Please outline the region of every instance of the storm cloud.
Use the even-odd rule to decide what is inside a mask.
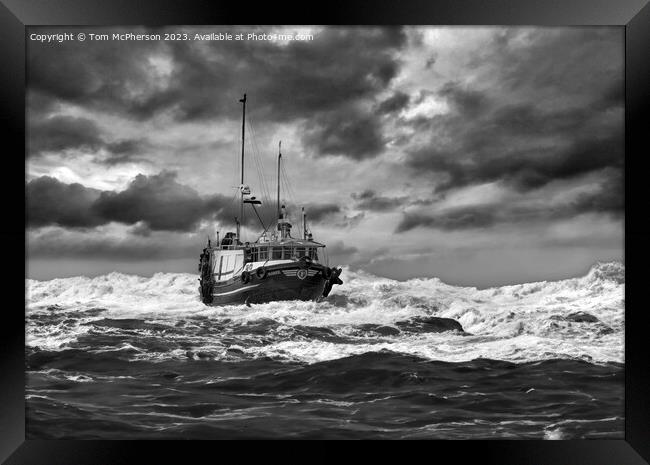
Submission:
[[[255,97],[255,111],[258,117],[286,120],[309,117],[315,112],[328,111],[369,96],[385,88],[398,71],[399,61],[396,52],[406,44],[406,35],[401,28],[331,28],[317,30],[317,39],[312,42],[294,41],[280,47],[269,41],[229,41],[227,48],[219,41],[204,42],[180,41],[131,42],[127,48],[117,42],[67,43],[63,46],[53,47],[35,42],[29,43],[30,90],[46,98],[83,105],[106,111],[118,112],[135,119],[149,118],[168,109],[178,118],[186,120],[237,115],[239,110],[233,89],[240,89]],[[220,32],[266,32],[258,27],[223,27]],[[144,33],[165,33],[165,29],[150,28],[138,30]],[[214,29],[198,28],[191,33],[211,33]]]
[[[488,87],[449,81],[438,89],[436,97],[448,104],[449,112],[413,122],[417,131],[430,134],[429,143],[410,148],[407,163],[419,175],[434,174],[439,177],[435,189],[440,192],[493,181],[499,181],[524,191],[538,188],[558,179],[578,178],[586,174],[609,168],[622,168],[623,142],[622,57],[616,41],[603,39],[608,35],[615,36],[621,31],[611,30],[580,29],[561,35],[545,30],[531,32],[527,37],[529,45],[521,45],[521,37],[513,33],[495,38],[498,51],[488,55],[495,85]],[[498,67],[505,57],[510,57],[505,68]]]
[[[308,122],[305,135],[302,140],[306,146],[314,150],[317,154],[328,155],[340,155],[359,160],[374,157],[380,153],[385,143],[380,123],[374,114],[368,113],[352,107],[343,119],[339,112],[322,113]]]
[[[425,211],[409,212],[405,213],[395,229],[396,233],[405,232],[419,227],[444,230],[485,229],[496,225],[519,224],[532,224],[570,218],[583,214],[604,214],[617,219],[622,216],[624,205],[624,195],[621,171],[609,170],[596,190],[589,192],[583,192],[572,198],[555,203],[540,203],[533,197],[514,203],[503,204],[499,203],[471,205],[446,209],[435,213],[429,213]]]
[[[501,260],[502,279],[519,279],[526,250],[545,260],[574,254],[573,267],[588,267],[588,261],[621,256],[623,208],[624,37],[622,28],[602,27],[452,27],[201,26],[180,28],[187,34],[309,32],[314,40],[70,41],[53,44],[27,42],[27,223],[31,258],[46,257],[57,276],[57,257],[79,260],[79,274],[102,258],[108,270],[114,257],[144,264],[136,270],[159,270],[166,257],[190,262],[193,271],[195,251],[217,231],[234,230],[234,216],[240,216],[236,189],[240,182],[242,93],[247,93],[245,181],[263,204],[256,208],[265,226],[274,227],[278,141],[282,139],[283,171],[286,177],[281,194],[294,229],[301,231],[300,206],[305,206],[308,224],[341,263],[358,264],[368,271],[403,279],[410,263],[422,274],[446,273],[452,267],[465,284],[493,281],[479,258],[507,253],[510,261]],[[179,27],[78,27],[76,33],[179,33]],[[242,222],[246,241],[263,229],[248,205]],[[65,32],[58,28],[34,27],[35,33]],[[397,241],[395,233],[407,233],[409,240]],[[412,246],[426,242],[427,252]],[[429,261],[415,258],[428,253]]]
[[[351,195],[352,199],[356,201],[355,208],[360,210],[375,211],[390,211],[406,203],[407,197],[390,197],[378,195],[374,190],[369,189],[359,193],[352,193]]]
[[[358,159],[376,156],[384,146],[378,115],[368,109],[378,93],[386,89],[399,70],[399,50],[406,45],[406,33],[400,28],[331,28],[317,30],[317,39],[312,42],[293,41],[282,46],[266,41],[229,41],[227,48],[219,41],[198,42],[184,41],[135,42],[126,47],[119,42],[103,41],[88,43],[67,42],[56,47],[36,42],[29,42],[29,119],[39,119],[57,112],[63,104],[69,104],[138,121],[144,121],[168,114],[178,121],[237,118],[241,109],[236,100],[246,91],[253,107],[248,111],[259,123],[292,121],[305,126],[304,143],[312,155],[340,155]],[[86,121],[86,140],[70,140],[70,144],[91,143],[95,148],[103,143],[95,127]],[[33,131],[33,151],[48,146],[54,148],[51,139],[41,140],[41,133]],[[118,163],[129,158],[127,153],[118,150],[127,146],[123,143],[113,148],[116,154],[107,163]],[[241,28],[225,27],[222,32],[260,33],[261,29],[250,27]],[[396,94],[397,101],[384,102],[382,111],[403,103],[404,95]],[[144,33],[164,33],[167,29],[147,28],[138,31]],[[200,28],[191,33],[208,33],[214,30]]]
[[[78,183],[70,184],[63,183],[52,177],[44,176],[30,181],[27,185],[26,199],[27,203],[27,211],[26,220],[29,226],[36,227],[51,225],[56,225],[76,228],[97,226],[107,221],[96,213],[92,207],[101,194],[100,190],[88,188]]]
[[[403,92],[395,92],[392,96],[383,101],[377,106],[377,110],[379,113],[386,114],[395,113],[407,107],[410,100],[409,95]]]
[[[222,220],[232,223],[232,217],[226,210],[231,203],[231,199],[221,196],[202,197],[191,187],[181,184],[176,179],[176,173],[164,171],[158,174],[149,176],[140,174],[133,179],[126,189],[118,192],[104,191],[85,187],[79,183],[69,185],[47,176],[37,178],[27,183],[27,224],[32,227],[39,227],[52,225],[76,228],[91,227],[115,222],[131,225],[139,224],[139,234],[146,230],[171,231],[193,231],[202,219]]]
[[[139,159],[139,154],[144,144],[143,140],[127,139],[122,139],[111,141],[92,120],[86,118],[67,115],[53,115],[48,117],[40,118],[36,116],[28,117],[27,138],[27,156],[35,157],[47,152],[60,152],[70,150],[79,150],[96,155],[101,149],[107,153],[97,157],[98,162],[113,165]]]
[[[332,203],[313,203],[305,205],[305,212],[307,216],[307,220],[310,222],[321,222],[330,217],[341,212],[341,208],[340,205]]]
[[[104,143],[100,130],[93,122],[85,118],[60,115],[56,115],[49,118],[38,120],[29,120],[31,123],[28,128],[28,155],[34,155],[46,151],[57,151],[81,148],[95,151],[99,149]]]

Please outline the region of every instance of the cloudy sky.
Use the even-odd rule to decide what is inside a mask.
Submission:
[[[332,265],[345,264],[396,279],[433,275],[453,284],[486,286],[580,275],[598,260],[623,260],[623,58],[623,28],[599,27],[554,28],[438,27],[376,28],[348,27],[178,27],[167,29],[121,28],[30,28],[28,32],[143,33],[309,33],[313,41],[74,41],[43,43],[28,40],[27,184],[28,276],[38,279],[119,271],[149,275],[158,271],[193,272],[207,235],[232,230],[241,141],[241,95],[247,93],[247,180],[254,194],[265,200],[274,195],[276,156],[280,139],[288,180],[283,196],[297,224],[299,207],[305,204],[315,238],[327,244]],[[253,241],[259,229],[249,211],[245,233]],[[265,222],[273,216],[274,202],[266,202],[262,212]]]

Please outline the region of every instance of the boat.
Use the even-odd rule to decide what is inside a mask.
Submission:
[[[326,255],[326,245],[315,240],[307,224],[307,213],[302,207],[302,236],[294,239],[291,234],[292,225],[289,221],[286,206],[280,203],[280,176],[282,164],[281,141],[279,145],[277,163],[277,183],[276,222],[265,227],[256,208],[262,202],[251,195],[250,187],[244,183],[245,129],[247,94],[239,100],[242,104],[241,182],[239,186],[239,217],[235,218],[236,231],[226,232],[222,239],[217,231],[216,245],[209,239],[199,258],[199,292],[201,301],[206,305],[215,306],[262,303],[291,300],[318,301],[328,296],[333,286],[343,284],[340,278],[342,267],[329,267]],[[254,241],[244,241],[241,236],[245,205],[250,205],[260,223],[262,231]],[[274,231],[269,231],[274,224]]]

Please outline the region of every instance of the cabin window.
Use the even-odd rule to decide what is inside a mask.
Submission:
[[[306,250],[305,247],[297,247],[296,250],[296,254],[298,258],[302,257],[306,255],[305,250]]]
[[[308,256],[313,260],[317,261],[318,259],[317,248],[309,248],[309,254]]]
[[[272,254],[271,258],[275,260],[280,259],[282,259],[282,255],[283,249],[282,247],[273,247],[271,252]]]
[[[268,248],[264,247],[266,248],[260,248],[258,251],[258,261],[264,261],[268,260]]]

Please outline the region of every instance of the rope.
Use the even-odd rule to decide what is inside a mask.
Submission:
[[[297,199],[291,182],[284,165],[281,165],[281,179],[288,195],[294,206],[297,210],[298,204]],[[298,223],[298,231],[301,237],[304,235],[304,231],[302,229],[302,220],[300,217]]]
[[[256,132],[250,118],[247,118],[250,133],[251,133],[250,141],[251,141],[254,164],[256,169],[260,185],[261,192],[261,196],[263,200],[262,212],[265,217],[270,216],[269,214],[272,208],[270,190],[266,179],[264,175],[265,172],[261,157],[261,152],[257,140]]]

